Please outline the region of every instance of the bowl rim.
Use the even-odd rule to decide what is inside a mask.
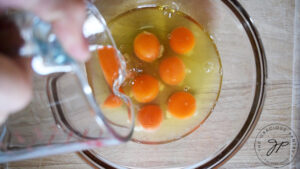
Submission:
[[[215,156],[203,162],[203,161],[185,167],[188,168],[210,168],[219,167],[229,160],[237,153],[247,140],[253,131],[260,117],[263,108],[266,92],[265,88],[266,82],[268,76],[267,69],[267,64],[264,47],[260,36],[255,26],[253,21],[247,12],[237,0],[221,0],[231,11],[235,15],[242,25],[247,34],[249,40],[251,44],[255,59],[256,71],[256,84],[254,97],[250,111],[248,117],[243,126],[239,132],[235,137],[232,142],[228,145],[221,151]],[[119,168],[121,167],[112,163],[107,160],[100,157],[92,150],[86,150],[81,152],[80,153],[81,157],[85,160],[91,165],[95,167],[99,168],[103,167],[108,169]]]

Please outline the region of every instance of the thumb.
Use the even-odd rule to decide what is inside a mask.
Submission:
[[[0,121],[3,121],[9,113],[15,112],[20,110],[24,108],[30,101],[32,96],[31,85],[31,73],[30,69],[29,60],[23,59],[13,60],[1,54],[0,55]]]

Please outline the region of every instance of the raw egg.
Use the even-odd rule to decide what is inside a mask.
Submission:
[[[155,99],[159,92],[159,84],[158,80],[151,76],[146,74],[142,74],[144,75],[140,75],[135,78],[132,88],[133,95],[136,100],[141,103],[145,103],[150,102]]]
[[[112,88],[113,83],[116,78],[118,77],[119,63],[117,56],[117,52],[113,47],[109,46],[105,46],[99,49],[98,50],[98,55],[101,67],[105,78],[110,87]]]
[[[160,124],[161,124],[163,119],[163,115],[162,111],[159,106],[155,105],[146,105],[141,108],[138,113],[137,118],[140,124],[144,129],[153,130],[159,128]]]
[[[161,62],[159,66],[159,73],[161,78],[166,84],[173,85],[177,85],[183,81],[185,77],[185,66],[182,60],[177,57],[168,57]]]
[[[180,119],[184,119],[190,117],[195,113],[196,109],[196,101],[194,97],[190,93],[186,92],[177,92],[173,94],[172,95],[168,100],[168,111],[175,117]]]
[[[143,32],[139,34],[138,34],[134,41],[134,52],[138,58],[146,62],[152,62],[158,58],[161,52],[161,48],[160,43],[158,39],[154,34],[147,32]]]
[[[170,46],[173,50],[174,51],[179,54],[185,54],[189,52],[194,48],[195,44],[195,38],[192,32],[188,29],[184,27],[178,27],[171,32],[170,39],[169,44],[170,42]]]

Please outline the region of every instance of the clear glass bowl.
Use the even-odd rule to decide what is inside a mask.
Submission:
[[[219,99],[213,111],[206,121],[196,130],[183,138],[175,141],[164,144],[142,144],[131,141],[125,144],[110,147],[106,147],[82,152],[83,156],[92,162],[96,167],[115,168],[179,168],[183,167],[188,168],[200,168],[215,167],[222,164],[236,153],[248,138],[256,124],[260,115],[263,104],[265,92],[265,83],[267,75],[266,62],[264,51],[259,35],[247,13],[237,1],[233,0],[224,0],[220,1],[210,0],[191,0],[187,1],[183,0],[148,0],[144,1],[126,0],[99,0],[94,2],[108,22],[117,16],[131,9],[149,6],[165,6],[177,9],[190,16],[204,27],[204,29],[210,33],[219,51],[223,67],[223,83]]]

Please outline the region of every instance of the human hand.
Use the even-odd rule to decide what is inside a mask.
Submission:
[[[66,51],[68,53],[75,59],[82,62],[88,59],[89,55],[87,42],[83,36],[82,31],[82,27],[85,17],[85,8],[83,0],[8,0],[0,0],[0,9],[5,9],[9,8],[20,9],[33,12],[44,20],[52,24],[54,33],[56,34],[59,40]],[[30,102],[32,93],[31,88],[31,68],[29,59],[8,57],[3,54],[0,54],[0,124],[6,119],[9,114],[20,110],[26,106]]]

